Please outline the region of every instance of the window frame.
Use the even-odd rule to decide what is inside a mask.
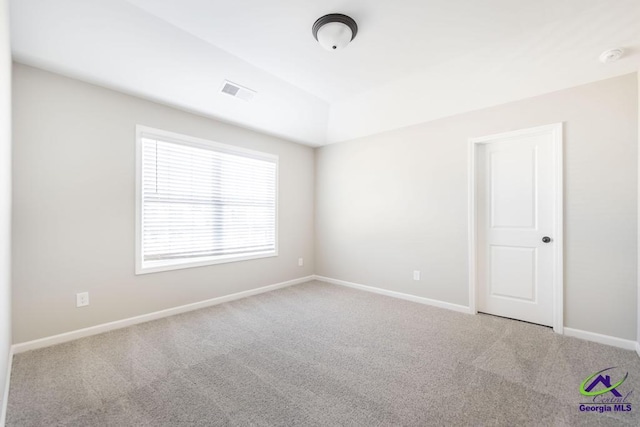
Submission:
[[[137,275],[190,268],[273,257],[278,257],[279,251],[279,156],[274,154],[254,150],[159,129],[141,125],[136,125],[136,155],[135,159],[136,179],[135,204],[136,208],[135,241],[135,274]],[[156,138],[164,141],[201,148],[247,157],[266,160],[275,163],[275,221],[274,225],[275,239],[275,247],[273,251],[246,255],[226,255],[200,258],[196,261],[187,259],[174,260],[144,261],[143,250],[143,220],[144,216],[143,195],[143,157],[142,138]]]

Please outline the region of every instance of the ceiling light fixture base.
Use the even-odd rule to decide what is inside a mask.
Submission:
[[[326,49],[332,51],[338,50],[345,47],[355,38],[358,31],[358,27],[355,21],[350,17],[343,14],[333,13],[321,17],[313,24],[312,33],[315,39]]]

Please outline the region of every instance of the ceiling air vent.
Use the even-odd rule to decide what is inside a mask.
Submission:
[[[245,101],[249,101],[255,96],[256,92],[252,90],[229,81],[225,80],[221,89],[221,93],[223,93],[240,99]]]

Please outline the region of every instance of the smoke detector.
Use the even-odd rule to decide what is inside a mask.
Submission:
[[[615,62],[621,58],[625,51],[621,48],[614,48],[605,51],[599,56],[599,60],[603,63],[606,63],[604,64]]]
[[[221,93],[240,99],[244,101],[248,101],[252,100],[256,93],[256,91],[250,89],[226,80],[225,80],[220,90]]]

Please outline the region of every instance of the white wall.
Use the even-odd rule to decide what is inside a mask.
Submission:
[[[88,1],[68,0],[14,0],[11,5],[12,41],[13,58],[17,61],[183,109],[279,136],[283,135],[313,145],[323,144],[325,140],[329,106],[327,102],[209,42],[158,17],[125,0]],[[258,91],[252,102],[242,102],[219,92],[225,78]],[[177,2],[176,6],[194,13],[184,2]],[[310,32],[303,35],[311,39]]]
[[[565,326],[627,339],[636,338],[637,221],[638,119],[637,77],[635,73],[545,95],[317,149],[316,162],[316,274],[329,277],[462,305],[468,305],[467,190],[467,138],[565,121]],[[422,281],[412,281],[412,270],[422,270]]]
[[[313,210],[314,152],[312,148],[190,114],[137,98],[22,65],[14,66],[14,124],[13,275],[14,342],[18,343],[90,326],[234,293],[313,274]],[[134,276],[135,203],[135,124],[140,124],[271,153],[279,155],[279,257]],[[75,293],[89,290],[91,306],[75,309]],[[298,267],[298,257],[305,257],[305,267]]]
[[[640,3],[636,0],[620,0],[599,2],[584,1],[579,10],[562,1],[551,2],[555,5],[548,10],[541,2],[518,2],[519,7],[532,7],[541,16],[546,16],[559,6],[573,11],[560,19],[551,19],[540,25],[526,24],[526,31],[503,36],[497,41],[479,46],[472,51],[452,50],[450,54],[427,67],[406,68],[408,72],[396,79],[332,103],[330,109],[327,139],[329,143],[349,140],[434,120],[453,115],[499,105],[591,82],[635,72],[640,65],[640,56],[633,51],[626,54],[623,60],[603,66],[597,59],[599,52],[612,46],[632,46],[638,38],[638,21],[640,17]],[[428,62],[432,48],[416,49],[417,57],[426,57]],[[471,9],[486,2],[464,2],[467,18]],[[562,46],[549,47],[553,40],[562,40]],[[464,25],[462,15],[455,25]]]
[[[11,97],[11,58],[9,36],[8,4],[6,0],[0,0],[0,425],[2,425],[2,404],[4,396],[9,351],[11,343],[11,287],[10,283],[11,251],[10,247],[11,241]]]

